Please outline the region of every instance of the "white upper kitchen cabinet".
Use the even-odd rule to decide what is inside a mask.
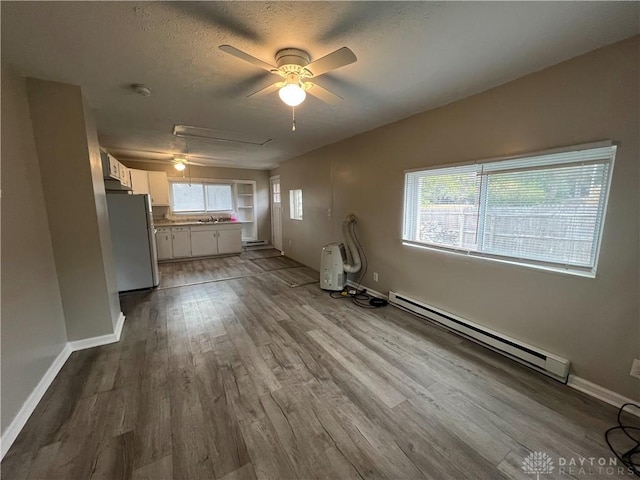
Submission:
[[[103,177],[118,180],[120,180],[120,162],[111,155],[106,152],[101,150],[100,152],[103,170]]]
[[[136,194],[148,194],[150,193],[148,172],[143,170],[130,169],[130,173],[133,193]]]
[[[169,186],[166,172],[152,172],[148,172],[149,192],[151,196],[152,206],[169,206]]]
[[[119,177],[120,181],[123,186],[131,188],[131,184],[130,169],[127,167],[121,164],[120,163],[118,167],[119,169]]]

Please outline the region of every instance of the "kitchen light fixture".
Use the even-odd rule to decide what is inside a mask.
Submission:
[[[186,157],[176,155],[175,157],[174,155],[174,159],[175,165],[174,163],[174,168],[179,171],[184,171],[186,167],[187,161]]]
[[[306,93],[304,89],[298,84],[294,83],[290,83],[280,88],[279,92],[279,96],[282,101],[286,104],[292,107],[298,106],[304,101],[306,97]]]

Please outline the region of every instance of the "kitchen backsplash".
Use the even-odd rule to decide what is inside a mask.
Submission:
[[[154,219],[162,219],[166,218],[167,215],[169,215],[169,207],[155,206],[153,207],[152,208],[152,214]]]

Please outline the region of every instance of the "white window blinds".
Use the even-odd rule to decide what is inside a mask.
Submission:
[[[405,206],[403,240],[408,243],[464,252],[469,254],[589,273],[595,273],[599,245],[604,219],[609,182],[615,154],[615,145],[453,167],[441,168],[405,173]]]

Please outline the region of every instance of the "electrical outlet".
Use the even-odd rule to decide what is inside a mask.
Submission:
[[[327,209],[327,217],[331,217],[332,213],[331,208]]]
[[[289,240],[288,243],[289,247],[293,246],[292,245],[292,240]]]
[[[631,370],[630,375],[636,378],[640,378],[640,360],[638,359],[634,359]]]
[[[373,272],[373,280],[374,282],[378,282],[379,279],[378,274],[377,272]]]

